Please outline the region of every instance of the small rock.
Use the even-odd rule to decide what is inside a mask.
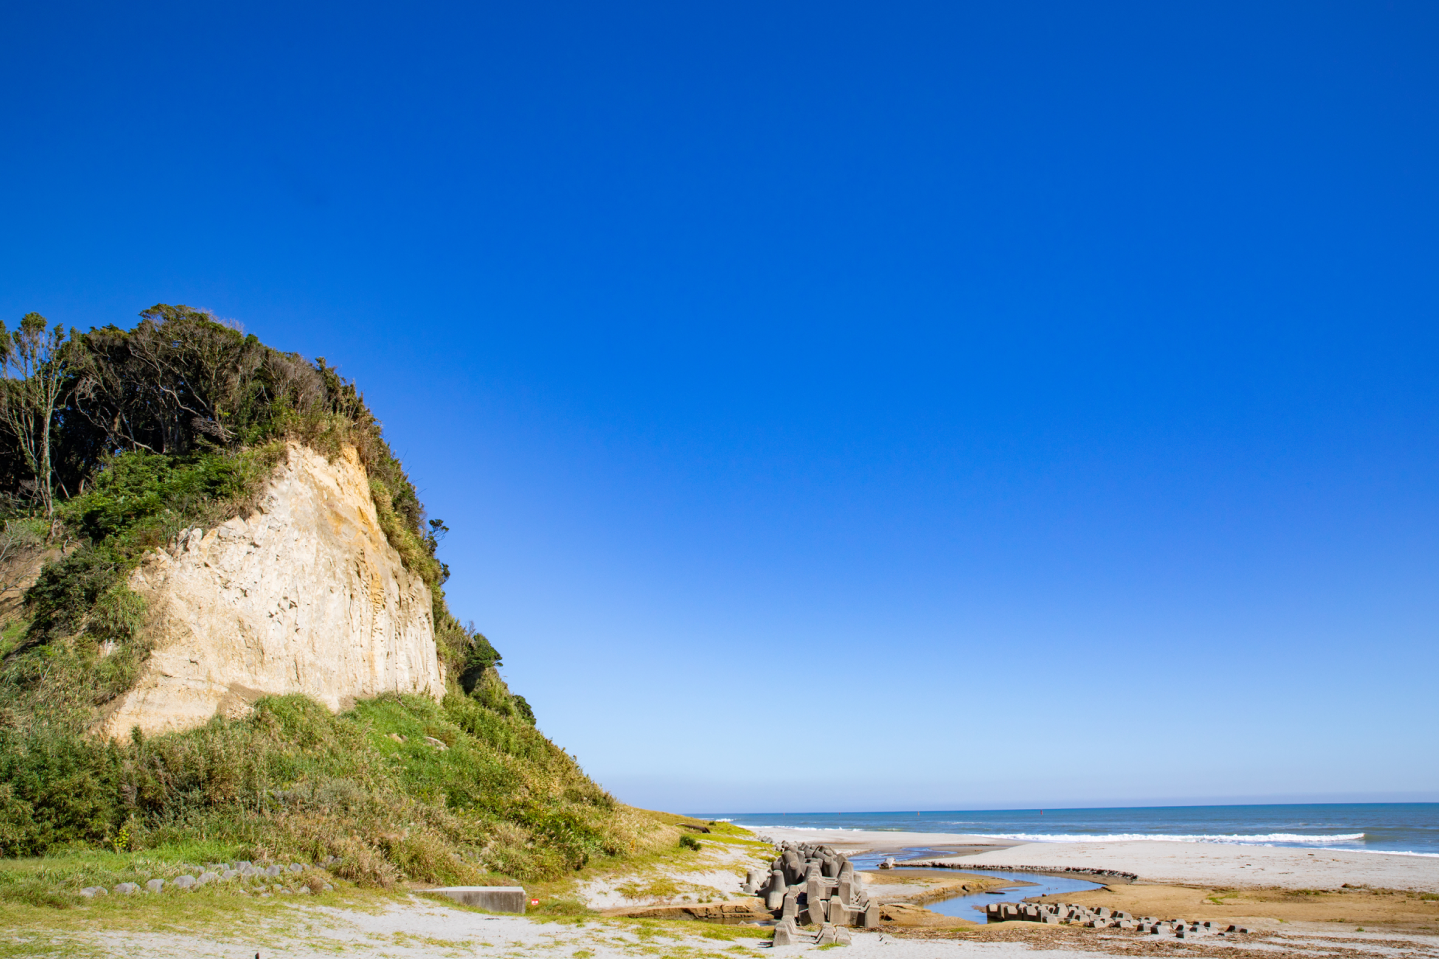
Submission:
[[[196,880],[193,876],[187,875],[181,875],[172,881],[172,885],[182,889],[188,889],[196,885]]]
[[[240,874],[237,870],[231,869],[227,869],[223,874],[221,878],[227,881],[237,878]]]
[[[293,863],[288,867],[288,871],[293,874],[302,872],[304,868],[300,863]]]
[[[328,892],[334,891],[334,887],[330,884],[327,883],[323,885],[323,891]]]
[[[264,875],[272,877],[280,875],[282,870],[278,864],[272,864],[264,870]]]
[[[147,892],[154,893],[158,893],[163,890],[165,883],[164,879],[155,878],[146,882],[145,887]]]
[[[115,894],[126,895],[131,895],[137,893],[140,887],[136,884],[132,882],[125,882],[117,885],[114,890]]]
[[[211,871],[206,871],[199,876],[196,883],[202,885],[219,880],[220,876],[216,873]]]
[[[103,887],[91,886],[80,889],[80,894],[88,898],[94,898],[98,896],[103,896],[108,895],[108,891]]]

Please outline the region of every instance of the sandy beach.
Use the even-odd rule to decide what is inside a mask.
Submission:
[[[1024,844],[1016,841],[962,834],[890,831],[879,830],[819,829],[776,827],[749,827],[756,835],[777,843],[788,841],[826,844],[847,855],[878,851],[898,853],[907,848],[986,851],[1007,849]]]
[[[1347,884],[1422,892],[1439,892],[1439,857],[1297,848],[1166,841],[1132,841],[1084,843],[1023,843],[959,834],[809,829],[763,829],[756,830],[776,841],[823,842],[847,853],[885,850],[903,859],[906,849],[942,849],[952,853],[945,857],[925,856],[925,861],[941,860],[968,867],[1018,865],[1062,869],[1074,867],[1106,869],[1135,873],[1145,882],[1292,888],[1336,888]]]

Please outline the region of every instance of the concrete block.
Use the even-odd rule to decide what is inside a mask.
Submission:
[[[822,926],[815,943],[818,946],[832,945],[837,944],[835,927],[832,923],[827,923]]]
[[[880,924],[880,905],[876,902],[869,902],[863,913],[862,920],[862,926],[866,929],[871,929],[878,928]]]
[[[494,912],[522,914],[525,912],[527,901],[525,890],[521,887],[483,886],[459,886],[427,889],[421,891],[444,896],[462,904]]]
[[[772,872],[771,879],[766,895],[766,907],[771,910],[780,909],[787,889],[783,872],[777,869]]]
[[[798,932],[792,920],[784,920],[776,924],[772,945],[776,947],[793,945],[798,944]]]
[[[837,897],[828,900],[827,917],[831,925],[846,926],[851,922],[850,912],[846,904]]]
[[[786,893],[782,901],[780,920],[788,919],[793,920],[798,918],[799,912],[798,900],[799,896],[799,892],[798,887],[791,887]]]
[[[852,879],[841,876],[837,886],[837,890],[836,894],[837,898],[847,906],[853,905],[853,883]]]

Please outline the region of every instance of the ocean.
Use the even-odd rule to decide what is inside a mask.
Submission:
[[[959,833],[1034,842],[1068,842],[1114,840],[1166,840],[1187,842],[1287,846],[1439,856],[1439,803],[1374,803],[1366,804],[1298,804],[1015,810],[819,813],[741,813],[703,814],[703,818],[728,820],[747,827],[783,826],[805,828]]]

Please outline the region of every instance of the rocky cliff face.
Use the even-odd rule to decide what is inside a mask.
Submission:
[[[303,693],[339,710],[354,699],[391,691],[442,696],[444,681],[435,646],[430,592],[422,580],[407,571],[379,525],[364,469],[352,449],[332,462],[304,446],[292,445],[262,496],[257,512],[208,531],[191,530],[169,549],[152,552],[129,583],[148,603],[147,631],[155,646],[135,687],[111,706],[94,730],[103,736],[124,737],[136,726],[148,735],[201,725],[217,713],[239,716],[261,695]]]

